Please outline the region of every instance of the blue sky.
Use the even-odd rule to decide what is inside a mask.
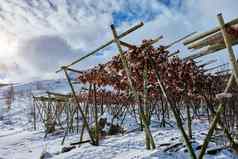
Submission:
[[[140,1],[125,1],[126,5],[120,10],[112,12],[113,24],[117,25],[115,26],[119,26],[123,23],[133,23],[134,21],[143,20],[144,22],[153,21],[158,15],[163,14],[163,13],[164,12],[159,9],[151,7],[155,4],[152,3],[140,4]],[[171,8],[175,9],[173,8],[176,8],[178,12],[181,8],[180,8],[182,5],[182,0],[159,0],[157,1],[161,4],[159,5],[163,5],[169,9]]]
[[[139,44],[143,39],[155,38],[163,34],[164,38],[160,44],[167,44],[176,39],[194,31],[198,31],[202,32],[210,29],[217,25],[216,15],[220,12],[222,12],[226,21],[233,19],[238,17],[238,0],[96,0],[34,0],[30,1],[26,0],[9,0],[0,2],[0,46],[0,58],[2,59],[0,63],[0,77],[1,81],[11,81],[15,82],[28,81],[49,78],[55,78],[62,77],[62,74],[55,74],[55,71],[62,65],[67,64],[96,48],[112,38],[110,27],[112,23],[116,25],[118,31],[121,32],[142,21],[146,24],[142,28],[122,40],[135,44]],[[107,62],[111,57],[117,53],[114,44],[95,55],[75,66],[75,68],[84,69],[92,67],[99,63]],[[215,57],[221,64],[228,61],[224,52],[204,59],[205,61]],[[181,49],[181,56],[187,56],[189,53],[181,43],[170,49],[172,50]],[[18,75],[24,73],[24,77]]]

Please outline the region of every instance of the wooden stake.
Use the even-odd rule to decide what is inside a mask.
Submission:
[[[111,25],[112,33],[113,33],[114,41],[115,41],[120,54],[121,62],[122,60],[123,67],[126,72],[129,85],[136,100],[137,101],[139,101],[139,95],[138,95],[136,90],[133,85],[131,77],[131,73],[126,59],[123,55],[123,51],[121,47],[120,42],[118,38],[117,32],[116,31],[114,25]],[[146,118],[144,114],[143,112],[142,114],[142,110],[143,110],[139,104],[140,113],[141,117],[144,127],[145,133],[150,137],[151,145],[153,149],[155,148],[155,144],[150,130],[147,124]]]
[[[148,89],[147,87],[148,83],[148,79],[147,72],[148,74],[147,69],[147,64],[145,64],[144,69],[143,76],[144,82],[144,86],[143,99],[145,114],[146,119],[147,121],[147,125],[149,125],[149,117],[148,102],[147,100],[148,96],[147,98],[148,93]],[[146,134],[145,133],[146,141],[146,148],[149,149],[150,149],[150,137]]]
[[[186,105],[187,113],[187,122],[188,134],[190,141],[192,138],[192,120],[190,112],[190,107],[187,103]]]
[[[33,98],[33,129],[36,130],[36,106],[34,101],[36,100]]]
[[[95,130],[96,128],[95,133],[95,143],[97,147],[99,144],[99,133],[98,118],[98,111],[96,99],[96,86],[97,85],[93,84],[94,99],[94,112],[95,126]]]

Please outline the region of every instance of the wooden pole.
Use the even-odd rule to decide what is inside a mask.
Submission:
[[[224,66],[228,64],[220,64],[222,65],[215,66],[204,70],[204,72],[210,71]]]
[[[143,77],[144,83],[144,88],[143,97],[144,95],[143,100],[144,108],[146,117],[148,122],[147,122],[149,126],[149,113],[148,98],[148,75],[147,64],[145,64],[144,67]]]
[[[213,45],[212,45],[203,49],[199,50],[199,51],[189,56],[184,58],[183,60],[194,59],[200,58],[200,57],[204,56],[209,55],[218,51],[224,48],[224,46],[219,44],[215,44]]]
[[[78,103],[80,103],[76,95],[76,93],[74,89],[69,76],[67,72],[67,68],[65,67],[61,68],[64,70],[66,77],[70,87],[73,94],[73,98],[74,97],[78,108],[80,112],[83,119],[84,124],[85,122],[85,127],[87,130],[92,143],[94,145],[96,144],[90,129],[89,125],[82,109],[81,108],[80,104]]]
[[[164,97],[169,108],[171,108],[173,113],[176,120],[176,122],[177,126],[181,133],[185,143],[186,147],[187,147],[190,154],[190,156],[192,159],[196,159],[196,155],[194,151],[187,135],[183,127],[183,125],[179,114],[178,113],[178,112],[174,106],[172,106],[169,100],[163,85],[160,79],[159,70],[156,65],[155,61],[151,58],[149,56],[149,59],[151,63],[155,70],[156,74],[157,81],[159,85],[160,89],[161,92]]]
[[[121,47],[120,42],[118,38],[117,32],[116,31],[114,25],[111,25],[111,29],[113,34],[114,40],[115,41],[120,54],[121,62],[122,60],[123,67],[127,75],[127,77],[130,89],[131,89],[133,94],[135,97],[136,101],[139,101],[139,95],[138,95],[136,90],[133,85],[131,77],[131,73],[127,62],[125,57],[123,55],[123,51]],[[139,104],[140,114],[141,118],[144,126],[145,132],[148,136],[150,136],[151,145],[153,149],[155,148],[155,144],[153,138],[153,137],[149,128],[147,124],[146,118],[144,112],[143,114],[141,110],[143,110]]]
[[[215,28],[208,31],[192,37],[191,38],[186,40],[183,42],[185,46],[186,45],[187,45],[195,41],[205,37],[212,34],[217,32],[220,31],[220,26],[219,26],[215,27]],[[235,19],[231,21],[226,24],[228,26],[233,25],[238,23],[238,18]]]
[[[218,14],[217,17],[218,20],[220,24],[222,33],[224,40],[226,46],[228,50],[228,53],[233,70],[232,72],[233,72],[231,76],[230,77],[229,81],[228,81],[226,89],[225,88],[224,93],[227,93],[231,85],[233,80],[238,84],[238,71],[237,62],[233,51],[232,46],[230,43],[230,40],[228,34],[226,33],[224,20],[222,16],[222,14]],[[204,155],[208,144],[216,126],[219,120],[220,114],[223,112],[224,108],[224,104],[222,103],[221,102],[218,108],[215,116],[210,127],[207,135],[204,141],[202,148],[200,152],[199,157],[198,159],[202,159]],[[224,131],[225,133],[227,132],[225,131]]]
[[[149,115],[148,104],[148,100],[147,102],[148,96],[147,98],[148,94],[148,87],[147,89],[148,83],[148,77],[147,72],[148,74],[147,68],[147,64],[145,64],[143,74],[144,85],[143,100],[144,107],[146,120],[147,120],[147,125],[149,125]],[[145,139],[147,143],[146,144],[147,147],[145,148],[150,149],[150,138],[146,133],[145,138],[147,139]]]
[[[189,139],[192,139],[192,120],[191,116],[190,112],[191,113],[190,111],[190,107],[187,102],[186,106],[187,112],[187,123],[188,133]]]
[[[46,91],[47,94],[56,96],[68,98],[73,96],[71,95],[67,95],[59,93],[52,92],[48,91]]]
[[[94,99],[94,112],[95,126],[95,143],[97,147],[99,144],[99,133],[98,118],[98,110],[97,105],[97,101],[96,97],[97,99],[96,92],[96,86],[97,85],[93,84]]]
[[[76,108],[77,110],[76,114],[77,116],[77,122],[76,120],[77,128],[77,133],[79,133],[79,112],[78,108]]]
[[[180,53],[180,50],[176,50],[176,51],[168,55],[168,57],[171,57],[176,55]]]
[[[200,40],[194,42],[187,46],[188,49],[199,49],[209,45],[212,45],[214,42],[215,40],[219,41],[219,39],[223,38],[222,37],[222,34],[220,32],[216,32],[218,33],[212,34],[212,35],[207,37],[207,38]],[[214,40],[210,40],[211,38],[214,39],[216,39]]]
[[[101,117],[104,113],[104,97],[102,93],[101,97],[101,101],[100,112]]]
[[[221,13],[217,15],[217,18],[220,24],[221,30],[224,40],[227,50],[228,48],[228,53],[230,61],[230,63],[232,66],[232,71],[234,75],[236,83],[238,84],[238,65],[236,59],[235,54],[232,48],[232,46],[230,40],[230,36],[227,34],[224,20],[222,15]]]
[[[220,71],[214,73],[217,75],[224,73],[227,73],[232,70],[229,69],[227,69]]]
[[[36,130],[36,108],[35,99],[33,96],[33,129]]]
[[[224,104],[222,103],[220,103],[216,112],[215,116],[212,121],[206,137],[203,142],[203,145],[199,154],[199,155],[198,159],[203,159],[203,157],[205,153],[210,140],[216,126],[219,120],[220,114],[223,112],[224,108]],[[234,79],[234,75],[232,74],[230,77],[226,87],[223,93],[228,93],[228,91],[231,86]]]
[[[206,67],[204,66],[209,65],[218,61],[215,59],[211,59],[213,60],[210,60],[202,64],[198,65],[198,67]]]
[[[193,32],[189,34],[184,36],[184,37],[178,39],[166,46],[166,48],[169,48],[178,43],[188,38],[189,37],[190,37],[196,33],[197,32]]]

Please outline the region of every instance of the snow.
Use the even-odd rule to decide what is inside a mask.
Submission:
[[[62,147],[60,144],[63,136],[50,136],[44,139],[44,133],[41,131],[30,131],[18,129],[19,130],[5,130],[1,132],[0,137],[0,158],[7,159],[26,159],[39,158],[42,152],[46,151],[53,155],[54,159],[110,159],[112,158],[117,159],[158,159],[156,158],[165,159],[176,158],[181,159],[188,158],[188,154],[183,151],[179,151],[175,153],[171,152],[164,152],[164,146],[158,147],[154,150],[146,150],[144,146],[144,136],[143,132],[135,132],[124,135],[117,135],[100,141],[100,146],[93,146],[88,143],[74,149],[69,152],[65,153],[60,153]],[[176,143],[180,141],[180,137],[177,129],[165,128],[157,128],[153,128],[153,135],[155,138],[157,145],[165,143]],[[216,156],[211,156],[207,155],[206,158],[213,159],[218,159],[237,158],[230,151],[224,150]],[[66,138],[66,146],[71,141],[79,139],[79,135],[74,135]],[[201,130],[197,129],[200,131],[205,131]],[[201,133],[197,131],[196,133]]]
[[[7,111],[4,107],[1,108],[0,123],[0,159],[37,159],[44,153],[48,154],[53,159],[129,159],[189,159],[189,154],[185,152],[186,148],[184,148],[182,144],[177,151],[164,151],[167,146],[158,146],[162,144],[169,143],[175,144],[183,141],[182,140],[179,131],[174,127],[160,128],[158,122],[153,122],[151,129],[157,146],[155,150],[146,150],[144,143],[144,133],[140,131],[136,131],[126,134],[121,135],[109,136],[100,141],[100,146],[94,146],[88,143],[83,144],[70,151],[65,153],[61,153],[62,148],[65,146],[69,146],[70,143],[79,141],[80,135],[78,134],[71,134],[66,137],[65,144],[61,145],[64,133],[59,133],[51,134],[44,138],[44,131],[39,127],[35,132],[32,128],[31,118],[30,114],[31,110],[30,108],[32,104],[30,98],[24,97],[16,97],[16,99],[10,110]],[[208,128],[208,124],[206,120],[193,120],[193,135],[195,139],[193,146],[195,148],[202,143]],[[205,158],[212,159],[238,159],[238,156],[227,149],[225,149],[215,155],[206,155]],[[67,86],[65,82],[56,83],[52,81],[51,82],[47,81],[42,85],[45,86],[53,82],[54,90],[61,90],[62,92],[66,91]],[[132,124],[132,119],[126,117],[125,122],[125,126],[129,131],[136,127],[134,120]],[[34,86],[34,82],[30,84],[26,84],[17,88],[19,90],[31,88],[33,92],[42,93],[42,91],[37,91]],[[209,148],[213,148],[222,145],[217,145],[213,142],[209,144]],[[110,115],[104,115],[104,117],[111,118]],[[175,125],[173,121],[171,125]],[[3,100],[1,104],[4,105]]]

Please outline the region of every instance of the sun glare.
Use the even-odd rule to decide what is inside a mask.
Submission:
[[[11,58],[15,56],[17,52],[17,44],[16,40],[5,34],[0,34],[0,58]]]

